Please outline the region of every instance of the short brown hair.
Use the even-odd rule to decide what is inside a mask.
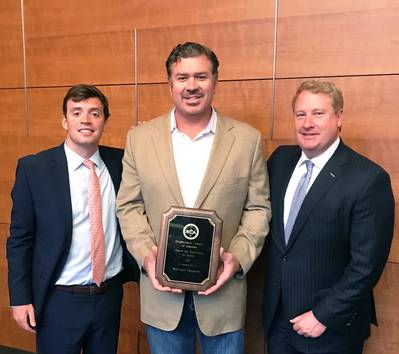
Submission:
[[[332,82],[326,81],[316,80],[308,80],[301,83],[297,89],[295,94],[292,100],[292,107],[293,113],[295,110],[295,106],[298,96],[304,91],[308,91],[314,94],[322,94],[326,95],[331,98],[333,108],[336,114],[337,114],[343,111],[344,102],[343,95],[339,88]]]
[[[96,87],[91,85],[85,84],[77,84],[69,89],[66,95],[63,100],[63,104],[62,109],[63,109],[63,113],[66,117],[67,111],[67,103],[70,99],[74,102],[79,102],[91,98],[98,98],[102,104],[105,120],[110,116],[109,106],[108,101],[105,95]]]
[[[218,74],[218,70],[219,62],[217,57],[215,53],[209,48],[198,43],[192,42],[187,42],[183,44],[178,44],[171,52],[165,63],[167,72],[169,78],[171,77],[172,69],[173,64],[179,61],[183,58],[187,58],[196,57],[204,55],[208,58],[212,65],[212,73],[217,80]]]

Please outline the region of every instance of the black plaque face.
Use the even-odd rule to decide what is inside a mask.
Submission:
[[[187,290],[204,291],[215,283],[219,256],[221,229],[222,223],[214,211],[196,209],[171,207],[163,216],[160,245],[158,251],[156,274],[157,278],[162,285]]]

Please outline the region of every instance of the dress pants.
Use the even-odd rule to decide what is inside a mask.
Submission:
[[[116,354],[117,350],[120,321],[121,304],[123,295],[123,290],[122,283],[119,279],[111,284],[104,292],[97,294],[89,294],[75,293],[54,288],[48,298],[43,315],[38,325],[36,333],[37,354],[80,354],[82,349],[82,354]]]

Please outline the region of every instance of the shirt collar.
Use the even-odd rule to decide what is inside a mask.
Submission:
[[[197,137],[205,135],[210,133],[215,134],[216,130],[217,116],[217,114],[214,108],[212,106],[212,112],[211,117],[207,125],[197,136]],[[175,130],[179,131],[176,124],[175,111],[175,109],[173,109],[170,114],[170,129],[172,134]]]
[[[324,152],[317,156],[311,159],[310,159],[317,168],[318,168],[320,171],[332,156],[338,147],[338,146],[340,142],[340,138],[338,137]],[[309,159],[302,150],[302,153],[297,165],[297,166],[301,166],[305,161]]]
[[[64,150],[66,155],[68,166],[71,170],[72,171],[74,171],[80,167],[86,159],[83,158],[75,152],[68,146],[66,142],[64,142]],[[97,149],[93,155],[89,158],[97,167],[101,168],[103,163],[99,153],[98,147]]]

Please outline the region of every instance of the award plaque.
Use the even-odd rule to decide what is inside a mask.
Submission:
[[[158,249],[156,268],[156,277],[162,285],[185,290],[200,291],[204,291],[215,284],[219,260],[219,254],[221,239],[222,221],[217,215],[215,211],[208,210],[176,207],[173,206],[162,215],[160,242]]]

